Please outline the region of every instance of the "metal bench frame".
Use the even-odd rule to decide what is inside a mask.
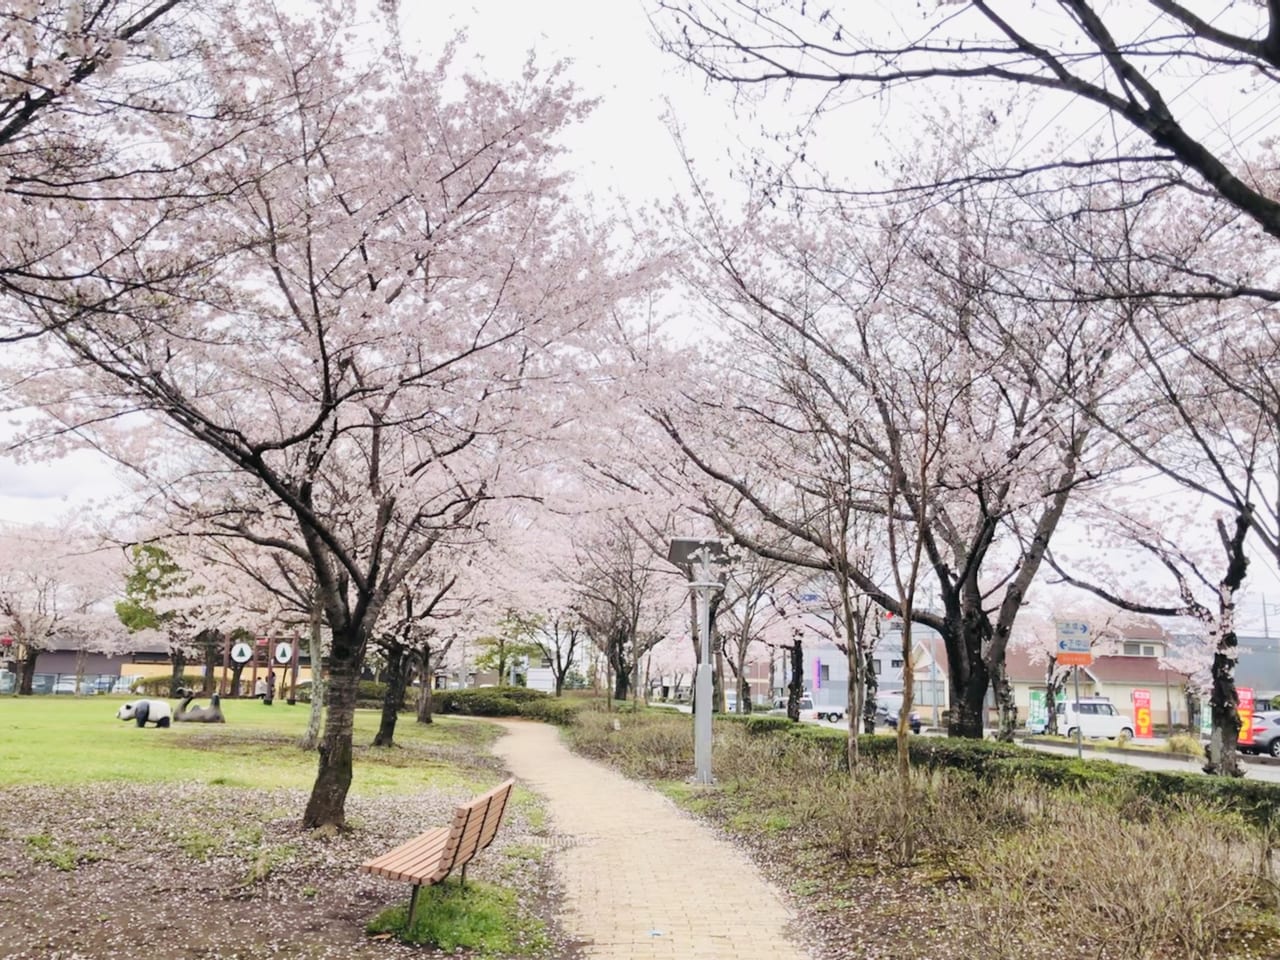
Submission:
[[[413,884],[407,923],[412,925],[421,887],[438,883],[447,878],[455,868],[460,868],[461,883],[465,885],[466,867],[475,856],[491,844],[495,836],[515,781],[509,780],[456,808],[451,826],[432,829],[361,865],[361,870],[376,875]]]

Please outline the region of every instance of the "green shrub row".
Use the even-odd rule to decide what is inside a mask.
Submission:
[[[557,699],[543,692],[523,687],[501,686],[484,688],[440,691],[435,698],[435,709],[440,713],[476,716],[522,716],[567,726],[572,723],[578,711],[586,706],[586,701]]]
[[[1238,778],[1205,776],[1196,772],[1150,771],[1111,761],[1093,760],[1083,761],[995,741],[932,737],[912,737],[909,743],[911,762],[915,767],[931,770],[962,770],[992,784],[1028,781],[1054,787],[1107,793],[1117,803],[1136,801],[1169,804],[1191,796],[1233,810],[1257,825],[1270,826],[1280,822],[1280,784]],[[829,753],[832,764],[847,770],[847,740],[843,730],[792,723],[784,717],[751,717],[746,730],[754,736],[778,736],[811,743]],[[859,737],[860,757],[887,761],[896,756],[896,737],[873,735]]]
[[[152,697],[169,698],[172,688],[172,680],[171,675],[165,674],[145,678],[135,681],[131,686],[131,692]],[[182,674],[180,679],[179,686],[194,690],[202,690],[204,681],[203,675]]]

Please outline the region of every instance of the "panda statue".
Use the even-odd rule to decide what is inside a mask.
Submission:
[[[117,718],[124,721],[135,720],[138,727],[143,727],[149,722],[158,727],[166,728],[170,726],[172,714],[168,703],[161,700],[140,700],[126,703],[120,708],[117,714]]]

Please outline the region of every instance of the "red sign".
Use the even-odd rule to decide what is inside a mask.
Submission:
[[[1151,710],[1151,694],[1149,690],[1143,689],[1134,689],[1131,694],[1134,712],[1135,730],[1135,738],[1153,738],[1153,726]]]
[[[266,647],[269,645],[270,639],[269,637],[256,637],[256,647]]]
[[[14,638],[8,635],[0,637],[0,646],[7,647],[11,647],[14,642]]]
[[[1093,661],[1091,652],[1059,652],[1056,656],[1056,664],[1063,666],[1090,666]]]
[[[1248,744],[1252,743],[1252,721],[1255,705],[1253,688],[1237,688],[1238,702],[1237,710],[1240,723],[1237,743]]]

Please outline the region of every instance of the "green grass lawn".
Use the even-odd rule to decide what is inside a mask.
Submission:
[[[59,785],[92,782],[196,782],[246,788],[310,788],[316,776],[317,755],[299,750],[295,744],[306,728],[310,707],[279,702],[269,707],[256,700],[225,700],[222,705],[227,724],[174,724],[167,730],[116,720],[117,711],[127,696],[0,697],[0,786],[31,784]],[[417,724],[412,714],[401,714],[395,733],[399,750],[369,748],[380,718],[376,710],[359,710],[356,716],[354,793],[407,792],[451,782],[482,788],[497,780],[493,774],[466,762],[499,734],[493,725],[469,719],[439,716],[432,725]]]

